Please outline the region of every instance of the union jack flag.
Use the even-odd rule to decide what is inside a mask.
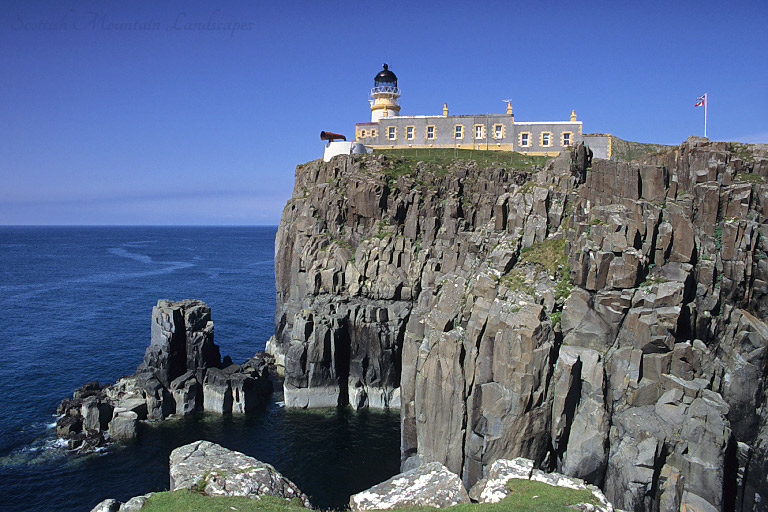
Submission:
[[[699,97],[698,97],[697,101],[694,106],[696,106],[694,107],[704,106],[706,101],[706,92],[705,94]]]

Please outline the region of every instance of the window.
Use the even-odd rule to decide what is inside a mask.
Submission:
[[[541,135],[541,146],[544,147],[549,147],[551,144],[551,133],[549,132],[543,132]]]
[[[415,127],[413,126],[407,126],[406,129],[406,139],[411,140],[415,139],[414,138],[414,135]]]
[[[458,139],[462,139],[463,137],[463,125],[456,125],[455,128],[455,138]]]
[[[364,137],[366,137],[366,130],[361,130],[360,134],[361,138]]]
[[[562,146],[570,146],[571,144],[571,133],[569,132],[564,132],[562,135]]]
[[[435,138],[435,127],[434,125],[430,125],[426,127],[426,138],[430,140],[436,139]]]
[[[483,125],[474,125],[474,138],[477,139],[483,139],[484,137],[484,129]]]
[[[376,137],[377,135],[377,130],[373,129],[372,131],[371,129],[371,137]]]
[[[523,147],[529,147],[530,145],[530,133],[525,132],[527,133],[521,133],[520,136],[520,146]]]
[[[501,124],[498,124],[494,125],[494,138],[497,139],[502,139],[503,137],[503,125]]]
[[[391,126],[389,127],[388,128],[388,136],[389,140],[395,140],[397,131],[395,126]]]

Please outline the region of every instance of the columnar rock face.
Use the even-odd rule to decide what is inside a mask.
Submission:
[[[390,159],[380,155],[337,157],[327,164],[318,161],[297,167],[294,194],[284,211],[276,243],[277,310],[275,335],[268,348],[284,366],[286,406],[401,406],[403,457],[442,463],[469,487],[485,476],[494,460],[527,457],[541,469],[556,471],[598,485],[618,508],[630,510],[714,509],[768,510],[768,412],[765,391],[768,297],[768,148],[691,138],[674,150],[631,162],[593,161],[583,146],[542,165],[500,169],[457,160],[434,163]]]
[[[63,416],[57,423],[57,435],[70,439],[73,448],[88,449],[103,443],[103,433],[108,432],[113,439],[124,440],[136,437],[139,431],[138,422],[145,420],[159,420],[171,415],[186,415],[202,409],[222,414],[250,413],[273,389],[268,376],[268,362],[263,355],[257,355],[241,365],[229,364],[223,369],[218,347],[213,340],[214,329],[210,309],[205,303],[195,300],[174,301],[160,300],[152,312],[151,342],[135,374],[118,380],[114,385],[99,386],[97,382],[88,383],[74,392],[73,398],[62,400],[57,412]]]

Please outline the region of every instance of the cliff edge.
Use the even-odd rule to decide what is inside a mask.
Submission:
[[[629,162],[594,160],[583,145],[540,166],[521,156],[504,167],[457,159],[419,161],[380,155],[342,156],[297,166],[294,193],[285,208],[276,240],[277,329],[267,348],[284,368],[286,406],[400,407],[403,459],[440,462],[461,476],[468,488],[483,477],[493,460],[525,457],[542,467],[597,484],[618,509],[635,510],[721,509],[766,510],[768,489],[768,412],[765,391],[768,296],[768,149],[692,138],[674,149]]]

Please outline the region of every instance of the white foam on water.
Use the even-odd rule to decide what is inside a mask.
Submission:
[[[111,248],[107,251],[114,255],[130,259],[144,263],[153,263],[153,260],[150,256],[142,254],[129,252],[125,249],[121,248]]]

